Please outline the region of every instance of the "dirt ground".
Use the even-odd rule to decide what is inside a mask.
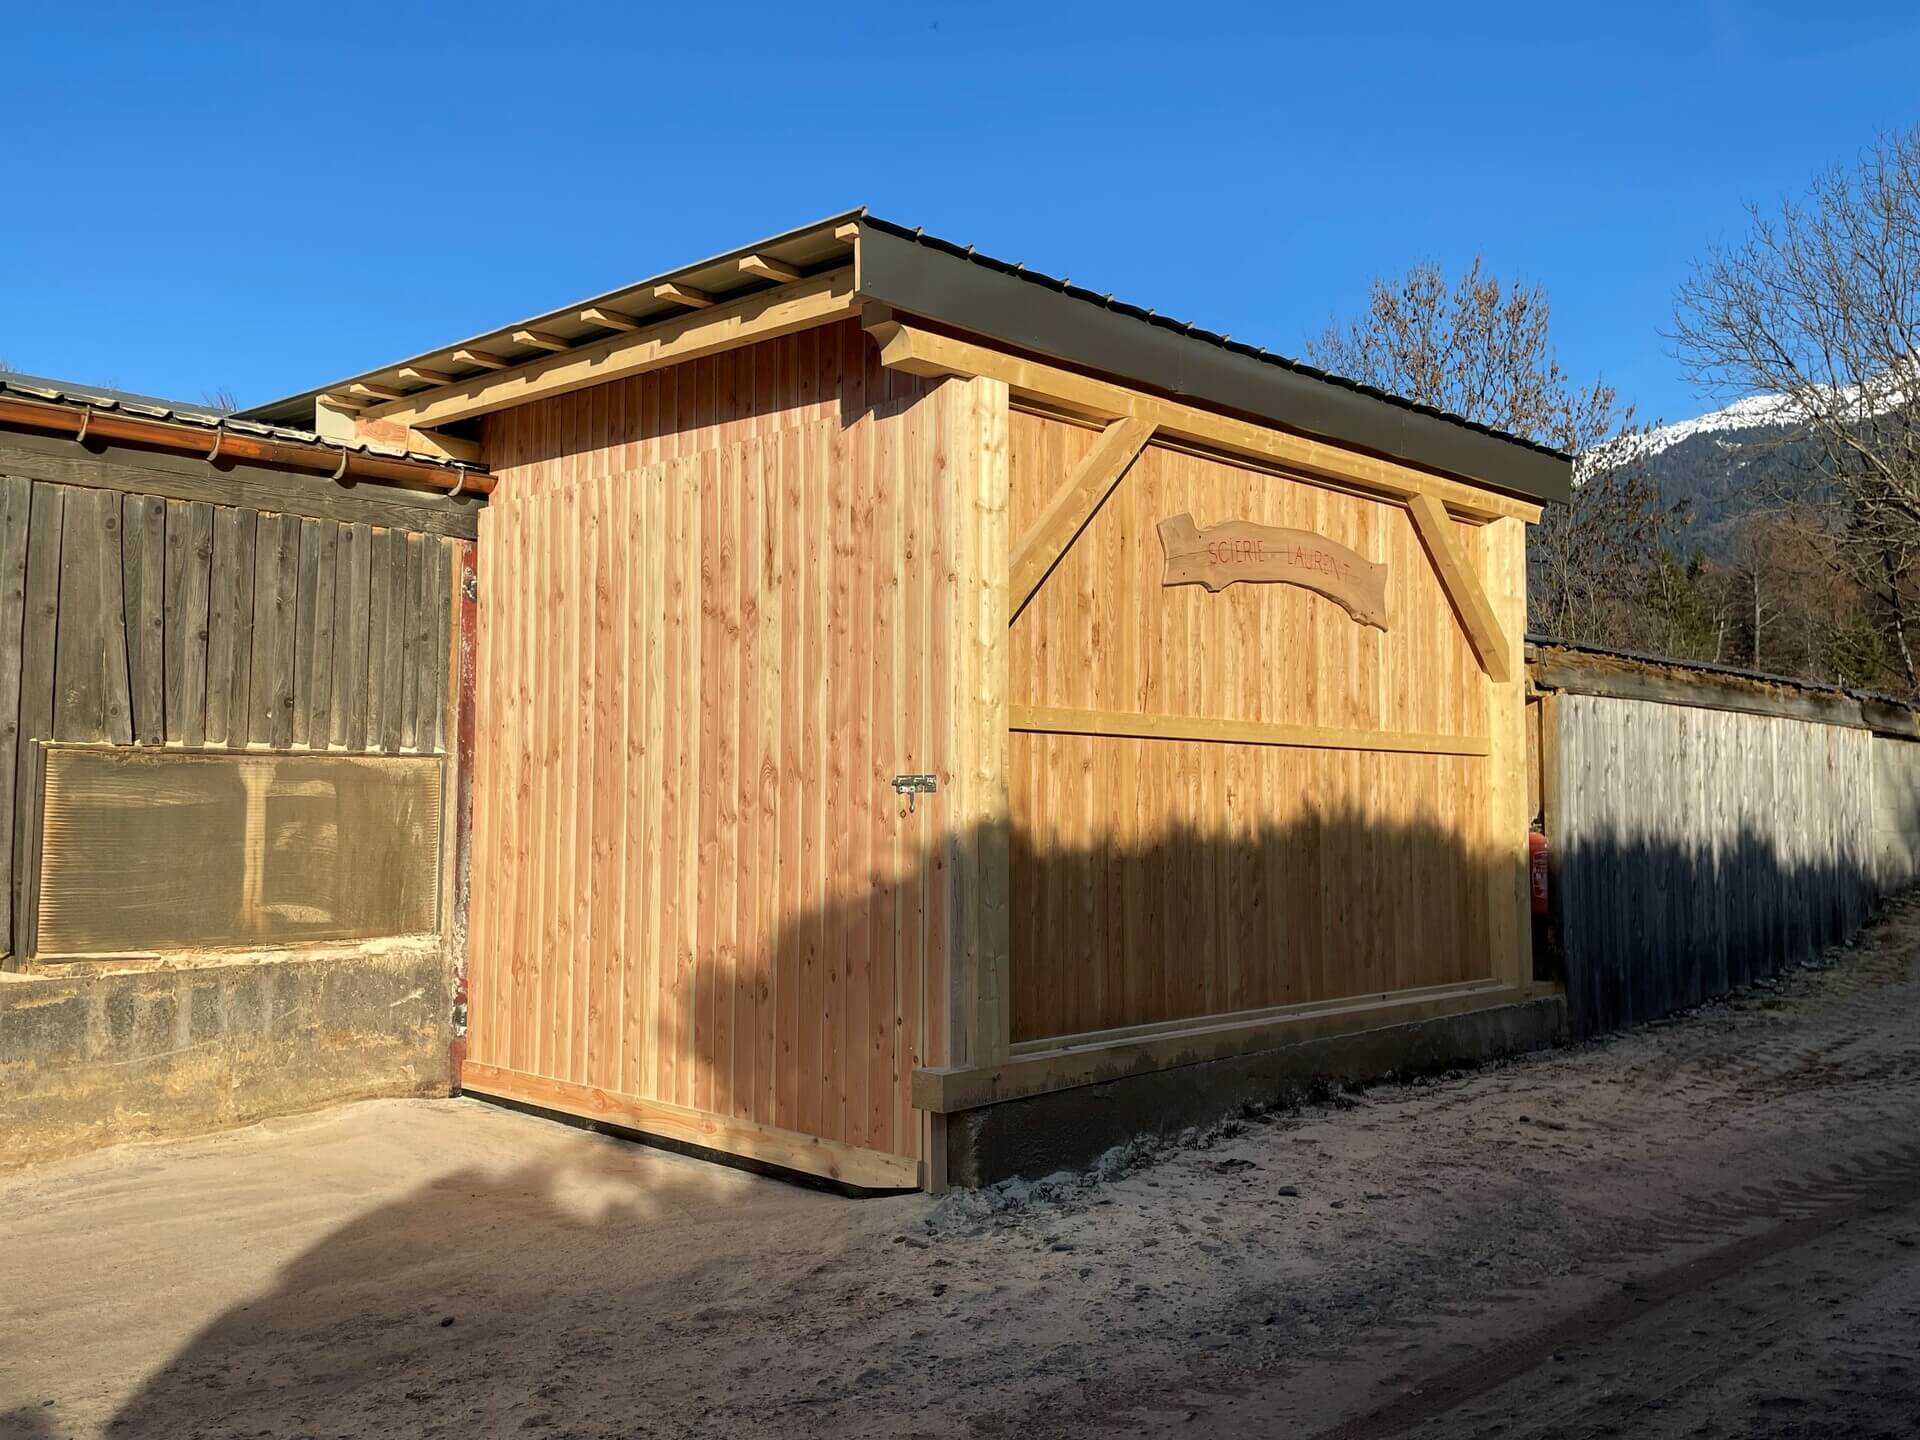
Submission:
[[[369,1103],[199,1141],[120,1149],[0,1181],[0,1436],[23,1436],[1196,1435],[1883,1436],[1920,1434],[1920,902],[1904,900],[1854,948],[1744,996],[1634,1033],[1481,1071],[1378,1086],[1301,1110],[1253,1116],[1179,1147],[1109,1158],[1101,1173],[964,1196],[845,1200],[467,1101]]]

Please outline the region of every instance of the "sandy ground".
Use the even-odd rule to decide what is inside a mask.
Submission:
[[[1904,901],[1859,946],[1735,1000],[1609,1041],[1256,1116],[1158,1153],[1111,1157],[1105,1173],[966,1196],[849,1201],[468,1101],[368,1103],[205,1140],[120,1149],[0,1181],[0,1436],[1206,1435],[1871,1436],[1920,1434],[1920,905]]]

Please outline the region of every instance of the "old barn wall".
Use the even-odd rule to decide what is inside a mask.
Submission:
[[[0,890],[9,954],[0,974],[0,1083],[7,1135],[0,1162],[141,1136],[186,1133],[359,1095],[424,1093],[447,1089],[455,975],[448,942],[453,785],[431,775],[421,793],[443,797],[441,815],[408,814],[402,835],[356,832],[364,848],[436,847],[400,909],[413,918],[396,927],[362,907],[357,884],[328,879],[330,803],[347,804],[370,763],[347,755],[409,756],[446,771],[457,660],[449,627],[458,565],[478,507],[436,495],[69,440],[7,433],[0,439]],[[45,745],[111,746],[129,759],[105,790],[62,790],[49,811],[42,798]],[[131,806],[154,843],[122,848],[123,884],[100,883],[98,845],[71,855],[58,847],[111,823],[113,806]],[[180,848],[206,882],[207,912],[184,930],[172,901],[143,909],[142,866],[164,881]],[[37,944],[42,876],[64,918],[46,936],[112,936],[114,954],[78,960]],[[189,797],[182,765],[247,786],[258,805],[224,805],[224,782]],[[368,937],[365,943],[263,945],[300,935]],[[300,774],[280,774],[273,757],[298,755]],[[191,950],[167,938],[192,932]]]
[[[1612,696],[1559,693],[1545,717],[1546,819],[1554,866],[1552,901],[1565,970],[1570,1020],[1578,1033],[1592,1033],[1652,1019],[1770,974],[1858,930],[1880,885],[1875,843],[1875,737],[1866,728]]]

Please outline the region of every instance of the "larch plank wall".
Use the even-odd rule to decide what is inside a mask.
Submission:
[[[1515,970],[1494,890],[1512,868],[1489,843],[1489,688],[1403,508],[1150,444],[1011,627],[1014,1042],[1484,978]],[[1364,627],[1323,597],[1283,584],[1163,588],[1158,521],[1187,511],[1199,527],[1234,519],[1318,532],[1387,567],[1388,630]],[[1408,753],[1068,733],[1047,711],[1071,711],[1096,732],[1103,716],[1186,717],[1327,728],[1481,754]],[[1061,420],[1019,411],[1012,416],[1012,534],[1020,535],[1099,433]],[[1519,521],[1506,536],[1455,523],[1464,552],[1486,578],[1496,548],[1522,544]],[[1511,841],[1524,844],[1524,813]]]
[[[1554,904],[1562,939],[1570,1017],[1577,1033],[1588,1034],[1639,1023],[1751,982],[1850,934],[1864,922],[1876,885],[1873,733],[1865,729],[1627,699],[1568,694],[1551,696],[1545,763],[1555,769],[1547,821],[1556,862]]]
[[[29,798],[35,745],[43,741],[174,746],[443,753],[448,739],[446,698],[454,541],[371,526],[0,475],[0,785],[0,813],[11,817],[0,840],[0,928],[17,956],[29,949],[31,827],[38,821]],[[403,653],[369,649],[369,616],[411,638]],[[370,694],[393,723],[369,728],[362,698]]]
[[[861,1183],[913,1183],[924,1127],[909,1098],[914,1067],[944,1062],[946,958],[954,839],[941,823],[951,791],[957,589],[945,439],[958,387],[887,374],[857,325],[823,328],[489,417],[484,443],[498,484],[483,518],[469,1085]],[[933,770],[941,789],[908,812],[892,776]],[[859,1153],[901,1157],[877,1167]]]

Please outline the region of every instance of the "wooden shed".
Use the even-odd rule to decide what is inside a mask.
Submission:
[[[1568,489],[1567,458],[855,212],[252,412],[486,465],[493,489],[481,518],[467,1088],[864,1186],[943,1185],[955,1118],[981,1107],[1360,1030],[1496,1007],[1531,995],[1522,646],[1526,525]]]

